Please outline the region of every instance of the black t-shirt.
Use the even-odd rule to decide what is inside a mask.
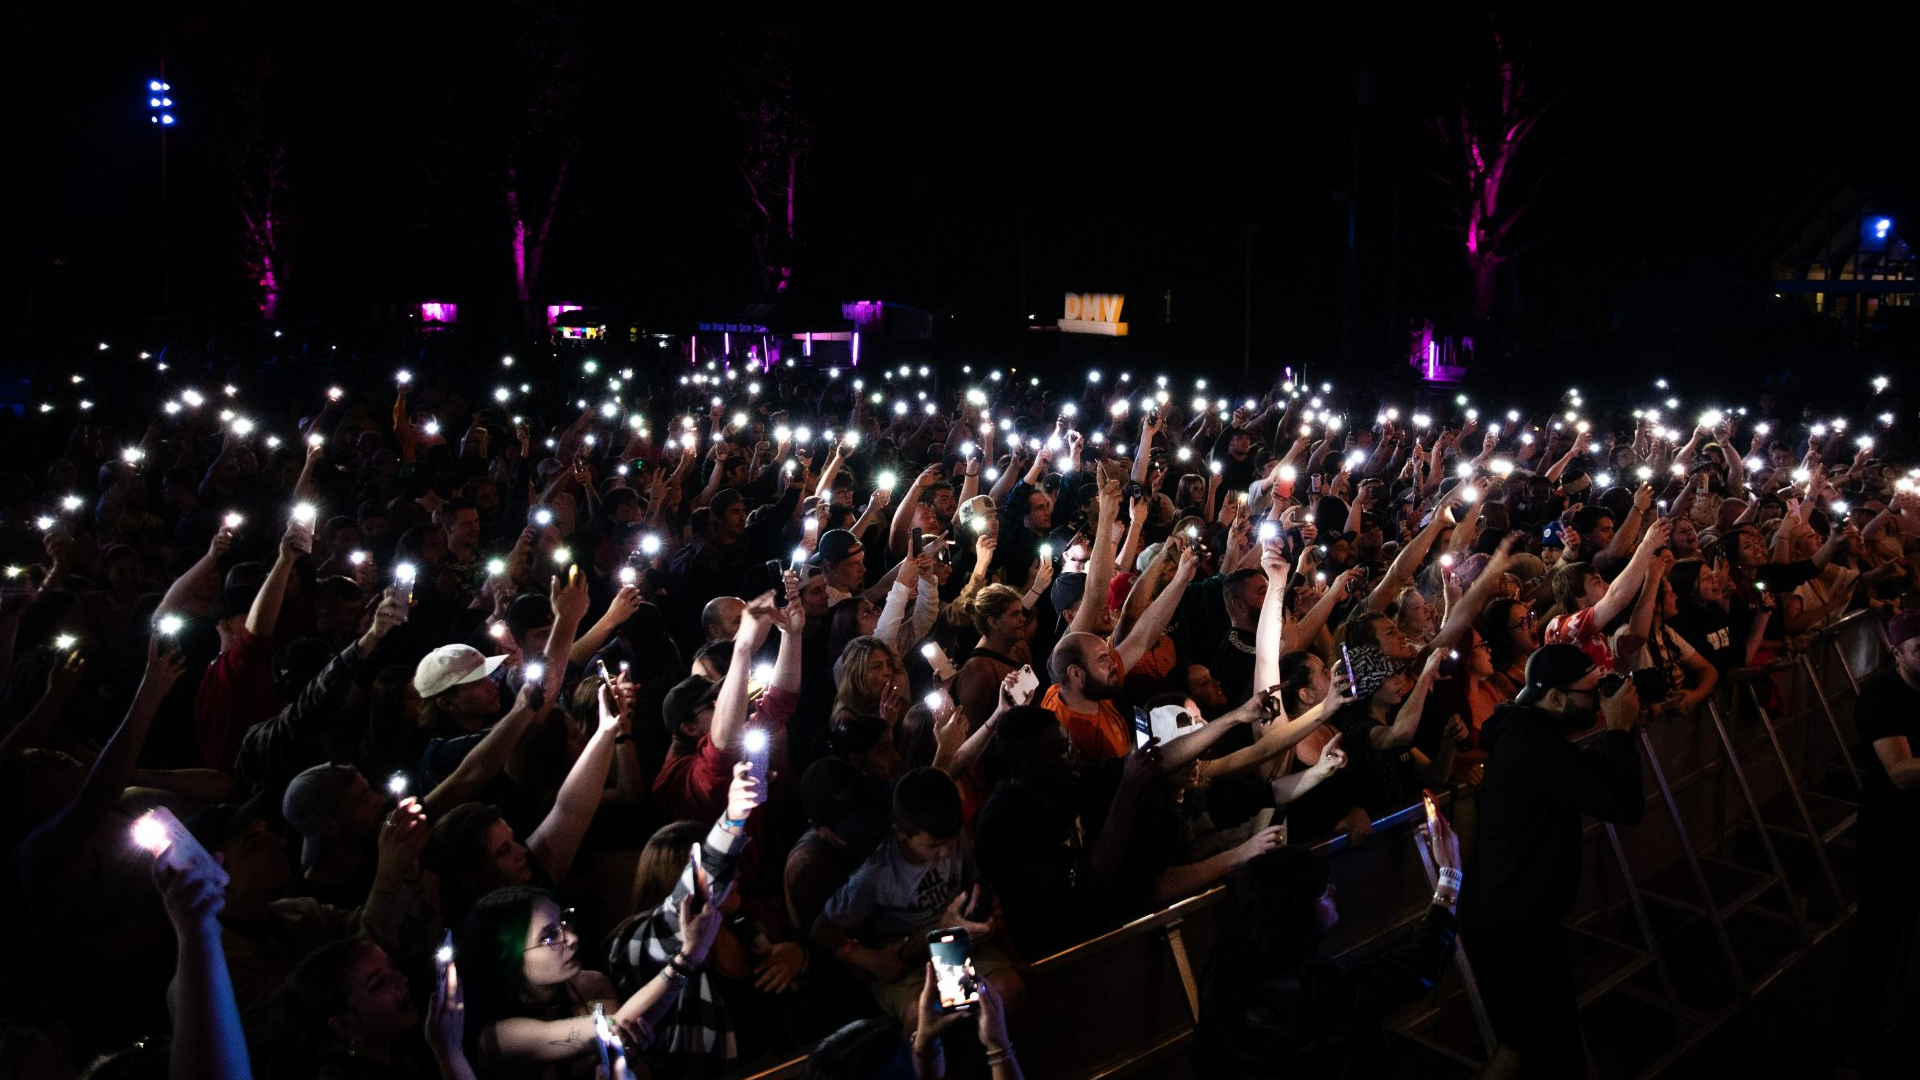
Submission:
[[[1371,742],[1371,731],[1381,726],[1369,713],[1366,703],[1362,701],[1344,706],[1332,720],[1342,734],[1342,748],[1348,756],[1347,775],[1351,797],[1374,818],[1409,805],[1419,795],[1419,781],[1415,771],[1412,745],[1395,749],[1376,749]]]
[[[1230,630],[1228,637],[1223,637],[1214,649],[1208,664],[1210,673],[1217,679],[1230,702],[1241,702],[1252,696],[1255,658],[1253,652],[1240,649],[1235,642],[1251,647],[1254,643],[1252,631]]]
[[[1897,671],[1885,671],[1868,680],[1861,688],[1855,712],[1855,723],[1862,745],[1857,755],[1864,775],[1860,821],[1863,833],[1913,836],[1920,828],[1920,792],[1897,790],[1872,744],[1879,739],[1905,737],[1911,751],[1920,752],[1920,692],[1908,684]]]
[[[1744,659],[1744,634],[1737,641],[1728,612],[1713,604],[1688,604],[1666,624],[1698,652],[1707,658],[1721,675],[1739,666]]]

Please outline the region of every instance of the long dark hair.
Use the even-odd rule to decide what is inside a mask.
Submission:
[[[457,945],[467,1009],[466,1037],[470,1054],[480,1034],[500,1019],[534,1014],[536,992],[525,976],[526,939],[537,901],[557,902],[549,891],[531,886],[511,886],[492,891],[475,903],[467,917]]]
[[[1517,608],[1526,610],[1526,606],[1520,601],[1505,596],[1492,601],[1481,615],[1476,628],[1481,638],[1488,643],[1494,671],[1507,671],[1524,658],[1518,655],[1509,626],[1512,611]]]
[[[1298,967],[1315,956],[1323,933],[1317,906],[1329,883],[1326,860],[1304,847],[1281,847],[1244,864],[1230,879],[1209,978],[1229,992],[1245,988],[1272,974]]]

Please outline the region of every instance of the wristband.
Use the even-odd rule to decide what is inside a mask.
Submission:
[[[1450,867],[1439,867],[1437,874],[1439,886],[1450,887],[1456,891],[1461,887],[1463,880],[1463,875],[1460,870]]]
[[[743,831],[748,822],[747,818],[737,819],[722,816],[721,823],[724,827],[737,831]]]

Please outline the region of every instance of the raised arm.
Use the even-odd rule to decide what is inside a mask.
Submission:
[[[564,780],[552,808],[527,841],[528,852],[554,882],[564,880],[601,800],[614,750],[614,740],[619,719],[618,710],[613,707],[609,689],[603,684],[598,692],[599,724]]]
[[[1383,611],[1386,607],[1412,579],[1419,566],[1423,564],[1438,536],[1440,528],[1450,510],[1464,499],[1463,491],[1472,490],[1465,484],[1455,486],[1435,507],[1428,523],[1397,555],[1380,583],[1365,601],[1366,608],[1373,611]]]
[[[732,660],[717,697],[709,737],[716,749],[729,753],[735,752],[747,719],[747,686],[754,663],[753,659],[774,626],[773,593],[769,591],[749,600],[743,612],[740,628],[735,637]]]
[[[1604,627],[1619,617],[1638,596],[1639,588],[1657,548],[1665,544],[1670,533],[1671,523],[1659,519],[1650,525],[1628,564],[1610,584],[1602,598],[1595,606],[1593,618],[1597,627]]]
[[[184,574],[169,587],[156,609],[156,614],[175,612],[204,616],[209,613],[213,599],[218,595],[221,583],[220,561],[230,546],[233,538],[233,531],[223,525],[215,534],[205,554]]]
[[[1281,682],[1280,663],[1286,638],[1285,617],[1285,596],[1292,569],[1276,544],[1264,544],[1261,558],[1261,568],[1265,572],[1267,589],[1256,627],[1253,679],[1252,686],[1257,691],[1277,686]]]
[[[548,711],[546,704],[535,706],[544,683],[524,685],[512,708],[501,720],[494,724],[463,758],[456,769],[421,800],[431,820],[438,820],[443,813],[474,798],[477,793],[506,767],[509,757],[524,737],[532,724],[544,719]]]
[[[568,661],[575,665],[583,665],[604,647],[618,629],[638,611],[643,601],[638,586],[626,585],[620,588],[611,600],[605,613],[585,632],[579,635],[569,648]]]
[[[1363,586],[1363,571],[1358,567],[1345,570],[1330,583],[1320,598],[1305,616],[1286,626],[1280,655],[1305,648],[1315,639],[1330,620],[1333,612],[1342,600],[1351,595],[1356,595]]]
[[[1069,632],[1098,632],[1101,608],[1105,604],[1115,570],[1116,525],[1117,511],[1120,499],[1120,483],[1106,478],[1103,473],[1097,498],[1098,514],[1096,532],[1089,557],[1085,591]]]
[[[159,652],[159,636],[149,639],[146,669],[125,717],[94,761],[74,798],[21,842],[18,857],[24,872],[40,886],[58,886],[60,873],[76,855],[91,852],[91,843],[135,773],[136,765],[160,703],[185,669],[184,655],[177,651]]]
[[[254,637],[265,638],[273,636],[281,610],[287,584],[299,559],[311,549],[313,526],[290,519],[280,544],[277,559],[256,595],[246,617],[245,628]]]
[[[1490,602],[1500,587],[1500,578],[1512,561],[1512,552],[1519,539],[1518,532],[1510,532],[1501,542],[1473,584],[1458,602],[1454,603],[1448,616],[1431,644],[1435,649],[1452,649],[1463,638],[1466,631]]]
[[[1115,649],[1120,661],[1126,669],[1131,670],[1166,630],[1198,568],[1198,557],[1189,549],[1183,549],[1175,574],[1137,623]],[[1082,611],[1095,597],[1091,595],[1083,601]]]
[[[1375,749],[1391,749],[1410,745],[1414,739],[1425,703],[1442,661],[1447,655],[1444,650],[1430,650],[1426,661],[1411,691],[1401,704],[1391,725],[1385,727],[1375,726],[1368,733]]]

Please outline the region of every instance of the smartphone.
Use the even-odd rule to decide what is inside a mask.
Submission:
[[[435,955],[437,978],[445,980],[447,969],[454,959],[453,931],[449,929],[444,932],[442,941]]]
[[[1357,681],[1351,661],[1349,647],[1343,642],[1341,648],[1342,659],[1350,686],[1358,682]]]
[[[944,681],[953,678],[956,672],[948,655],[938,642],[928,642],[922,646],[922,654],[932,668],[936,678]]]
[[[749,768],[749,775],[757,781],[762,798],[766,795],[770,757],[770,741],[767,731],[763,728],[747,728],[742,737],[742,744],[743,757]]]
[[[927,942],[934,968],[939,1012],[952,1013],[978,1008],[980,1000],[977,977],[972,963],[970,933],[963,928],[955,927],[929,931]]]
[[[603,659],[596,657],[595,662],[598,676],[607,687],[611,688],[613,684],[612,678],[605,664]]]
[[[1432,835],[1441,817],[1435,793],[1429,788],[1422,791],[1422,797],[1429,834]]]
[[[921,554],[924,548],[925,539],[925,535],[919,528],[914,528],[911,532],[911,546],[910,550],[912,555],[917,556]]]
[[[1016,693],[1030,698],[1038,689],[1039,682],[1030,665],[1023,665],[1018,674],[1015,685]]]
[[[778,560],[767,560],[765,564],[766,571],[771,579],[774,602],[777,608],[783,608],[787,606],[788,600],[786,593],[785,570]]]
[[[613,1076],[613,1060],[624,1060],[624,1048],[610,1022],[605,1015],[603,1003],[595,1002],[592,1007],[592,1014],[594,1029],[596,1034],[601,1066],[607,1076]]]

